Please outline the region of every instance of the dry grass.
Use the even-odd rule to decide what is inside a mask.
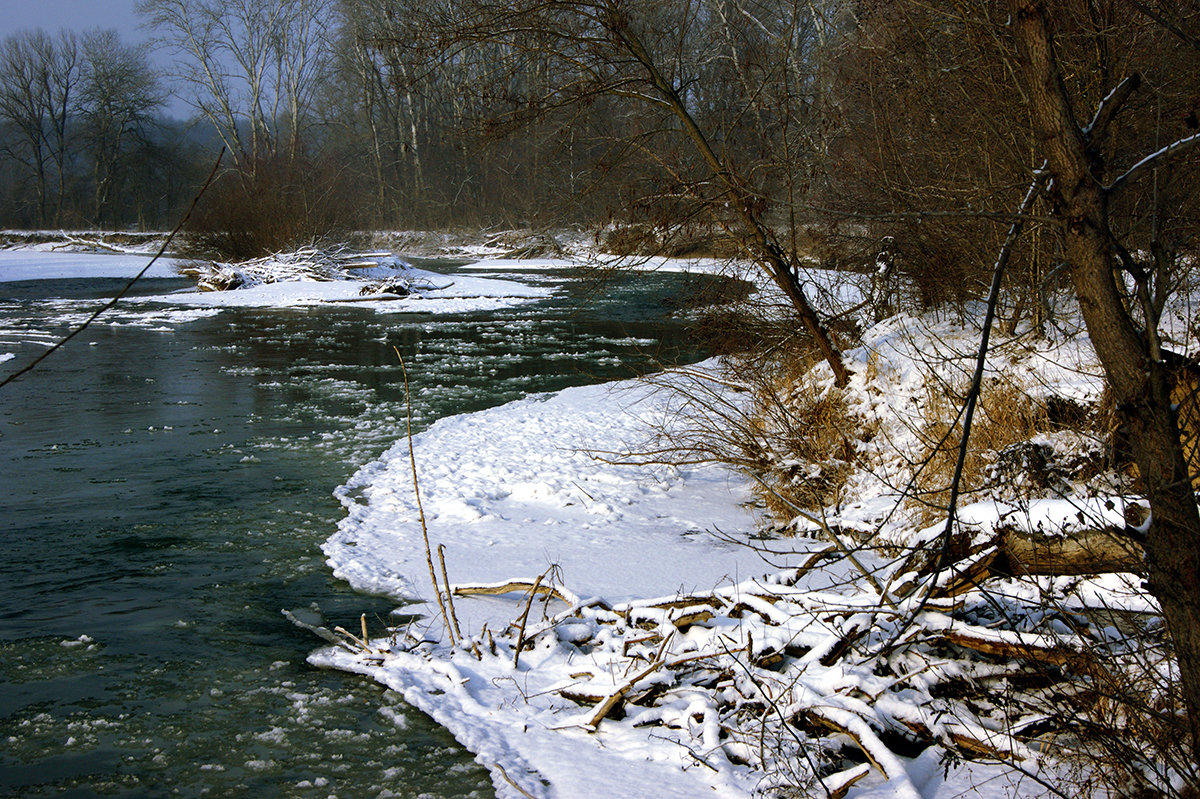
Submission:
[[[844,394],[838,388],[814,386],[811,381],[784,374],[760,386],[750,420],[754,435],[752,439],[759,448],[759,493],[769,512],[777,519],[792,519],[797,509],[816,510],[841,503],[843,490],[858,461],[856,442],[863,438],[863,423],[849,412]]]
[[[1048,417],[1045,403],[1032,397],[1013,382],[1001,379],[991,381],[984,387],[974,421],[962,476],[961,493],[969,502],[971,495],[996,485],[998,454],[1026,442],[1048,429]],[[931,384],[926,398],[924,427],[920,434],[926,446],[920,460],[923,465],[915,480],[914,491],[923,523],[929,524],[945,516],[961,440],[961,427],[957,419],[962,402],[958,394],[941,385]]]

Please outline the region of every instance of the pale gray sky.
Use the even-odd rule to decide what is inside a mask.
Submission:
[[[135,0],[0,0],[0,39],[23,28],[41,28],[49,32],[54,32],[62,28],[74,29],[79,31],[95,28],[115,28],[121,33],[122,39],[132,42],[144,39],[146,32],[138,28],[140,20],[134,10]]]
[[[55,33],[61,29],[69,29],[80,32],[96,28],[116,29],[124,42],[131,44],[146,41],[150,35],[150,30],[140,27],[142,19],[134,11],[136,0],[0,0],[0,40],[20,30],[40,28],[49,33]],[[179,98],[172,98],[165,109],[169,115],[181,118],[190,116],[190,109]],[[168,71],[166,60],[171,57],[165,53],[151,55],[151,63],[164,72]]]

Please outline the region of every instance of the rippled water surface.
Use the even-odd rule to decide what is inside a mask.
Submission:
[[[392,346],[406,353],[417,429],[441,416],[488,407],[529,393],[626,375],[664,360],[698,357],[668,314],[696,280],[670,275],[624,278],[585,292],[566,273],[517,276],[555,287],[553,298],[501,312],[444,318],[380,313],[354,306],[206,311],[125,302],[33,372],[0,393],[0,796],[491,796],[490,778],[444,731],[373,682],[308,667],[304,656],[320,642],[282,619],[280,609],[319,611],[328,624],[356,625],[360,613],[386,618],[396,603],[355,593],[328,574],[319,549],[343,514],[331,491],[402,434],[405,411],[402,375]],[[20,367],[123,283],[109,279],[0,283],[0,352],[18,356],[0,365],[0,376]],[[160,294],[185,284],[150,280],[139,291]]]

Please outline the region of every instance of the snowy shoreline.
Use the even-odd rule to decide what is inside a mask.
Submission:
[[[897,677],[880,680],[873,645],[889,651],[886,605],[903,615],[883,586],[900,582],[907,559],[875,560],[867,581],[843,559],[810,570],[810,555],[831,543],[824,537],[774,540],[769,564],[749,543],[760,527],[747,480],[717,465],[624,465],[614,454],[643,451],[679,409],[662,385],[630,380],[532,395],[488,410],[444,418],[410,439],[432,548],[444,547],[448,582],[458,586],[552,579],[568,605],[528,601],[523,590],[456,600],[460,633],[451,633],[434,607],[407,437],[399,440],[334,491],[348,513],[322,546],[330,570],[357,590],[405,603],[427,603],[409,626],[367,633],[309,655],[310,664],[363,674],[392,688],[444,726],[488,769],[500,797],[715,796],[738,799],[825,779],[852,799],[1042,796],[1047,790],[1021,770],[1040,768],[1043,755],[931,690],[942,681],[990,679],[992,664],[941,654],[944,637],[984,647],[1026,648],[1060,657],[1087,644],[1070,630],[1042,633],[1036,586],[1007,586],[1017,627],[993,631],[973,609],[952,617],[949,603],[913,606],[910,621],[924,637],[886,669]],[[899,316],[876,325],[847,357],[857,375],[845,397],[852,412],[892,426],[863,457],[887,468],[859,472],[825,522],[841,530],[868,530],[896,500],[886,447],[914,452],[926,396],[922,377],[929,353],[941,350],[946,364],[968,357],[975,333],[963,325]],[[165,304],[168,314],[216,314],[225,306],[312,306],[357,296],[361,280],[270,282],[226,292],[185,292],[129,300],[126,314],[152,316]],[[977,545],[988,548],[1003,521],[1054,535],[1080,522],[1124,523],[1122,503],[1035,500],[1008,506],[997,497],[961,510]],[[1069,334],[1008,355],[993,368],[1048,392],[1089,402],[1100,389],[1085,341]],[[381,311],[477,311],[534,301],[549,288],[459,273],[416,297],[372,302]],[[72,277],[126,277],[143,267],[145,256],[0,253],[0,281]],[[759,695],[787,706],[789,718],[834,729],[834,735],[802,735],[831,760],[805,778],[801,754],[789,749],[797,727],[785,721],[772,742],[747,738],[772,720],[746,712]],[[1153,612],[1137,584],[1101,578],[1075,584],[1073,603],[1093,592],[1101,604]],[[942,762],[957,735],[1014,760],[1016,765]],[[877,535],[916,552],[935,533],[897,518]],[[895,756],[875,735],[889,731],[935,741],[912,760]],[[471,271],[538,270],[572,264],[542,260],[475,263]],[[609,717],[603,711],[629,691],[651,699]],[[870,760],[873,770],[841,759],[846,739]],[[862,650],[843,661],[842,655],[865,629]],[[921,575],[934,593],[943,574]],[[818,369],[807,391],[826,390]],[[704,364],[676,378],[696,379]]]

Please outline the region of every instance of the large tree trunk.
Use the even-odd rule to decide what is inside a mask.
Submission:
[[[1119,420],[1127,431],[1153,515],[1146,544],[1148,585],[1160,603],[1175,647],[1195,750],[1200,750],[1200,520],[1170,397],[1171,377],[1167,366],[1152,346],[1152,337],[1136,327],[1114,279],[1115,260],[1108,213],[1109,191],[1102,180],[1104,165],[1091,141],[1103,135],[1103,130],[1083,130],[1076,120],[1056,60],[1044,6],[1039,0],[1011,0],[1018,46],[1029,91],[1031,113],[1053,176],[1052,211],[1063,223],[1065,248],[1074,286],[1091,339],[1113,391]]]

